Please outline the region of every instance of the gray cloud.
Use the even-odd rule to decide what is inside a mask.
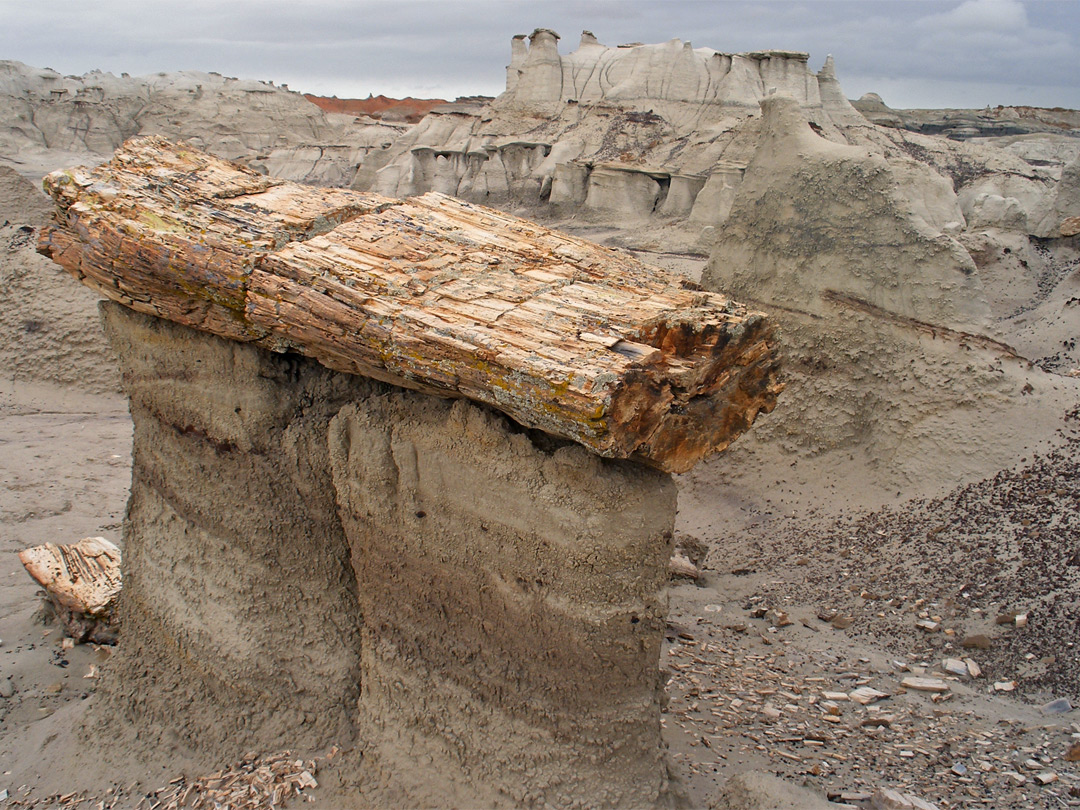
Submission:
[[[982,106],[992,104],[1027,104],[1080,107],[1080,5],[1073,0],[972,0],[945,2],[934,0],[830,0],[751,2],[704,0],[591,0],[536,2],[521,0],[402,0],[398,2],[346,2],[342,0],[237,0],[233,2],[96,0],[92,2],[0,0],[0,56],[75,74],[95,68],[139,74],[165,70],[196,69],[287,83],[294,89],[349,97],[373,93],[453,96],[474,93],[497,94],[502,88],[511,35],[549,26],[563,34],[562,52],[574,50],[581,29],[591,29],[603,43],[656,42],[677,37],[726,52],[773,48],[810,51],[813,68],[833,53],[843,86],[851,97],[877,90],[894,106]]]

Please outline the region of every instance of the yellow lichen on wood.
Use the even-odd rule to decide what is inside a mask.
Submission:
[[[636,458],[668,471],[685,471],[703,456],[723,448],[776,402],[778,365],[770,324],[761,314],[620,252],[490,209],[435,193],[404,201],[337,189],[319,189],[275,180],[156,137],[129,140],[109,165],[54,173],[45,182],[57,203],[56,224],[42,236],[40,250],[103,294],[130,307],[230,338],[309,355],[331,368],[442,395],[463,396],[492,405],[524,425],[577,441],[604,456]]]

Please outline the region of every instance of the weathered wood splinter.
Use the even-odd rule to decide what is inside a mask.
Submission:
[[[66,634],[78,642],[115,643],[117,635],[117,601],[121,591],[121,550],[104,537],[86,537],[74,544],[58,545],[48,543],[18,552],[19,559],[31,577],[45,589],[46,596],[64,627]]]
[[[56,224],[43,234],[39,248],[94,290],[133,309],[236,340],[310,356],[329,368],[446,396],[467,397],[502,410],[520,424],[578,442],[602,456],[637,459],[668,472],[684,472],[705,456],[725,448],[776,401],[778,361],[771,325],[763,315],[622,253],[493,210],[434,193],[402,201],[365,193],[308,187],[273,179],[155,136],[131,139],[103,167],[53,172],[44,182],[57,204]]]

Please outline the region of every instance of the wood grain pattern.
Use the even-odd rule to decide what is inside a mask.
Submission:
[[[56,201],[56,224],[42,235],[39,249],[103,295],[135,309],[226,337],[311,356],[330,368],[446,396],[465,396],[498,408],[523,425],[576,441],[605,457],[634,458],[671,472],[684,472],[705,455],[721,450],[750,426],[759,412],[771,410],[782,387],[777,381],[778,360],[770,323],[763,315],[623,253],[499,212],[435,193],[403,201],[339,189],[314,188],[275,180],[155,136],[129,140],[110,163],[93,170],[73,169],[50,174],[44,183]]]

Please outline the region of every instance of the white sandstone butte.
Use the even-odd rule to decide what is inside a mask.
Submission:
[[[647,218],[655,214],[709,226],[724,218],[754,147],[759,102],[771,92],[786,92],[795,98],[814,125],[833,138],[842,138],[839,126],[868,124],[848,101],[837,83],[831,57],[817,74],[808,68],[808,53],[776,50],[730,54],[675,39],[660,44],[607,47],[586,30],[576,52],[559,55],[556,32],[542,28],[513,38],[505,92],[488,105],[448,105],[433,112],[380,157],[381,168],[362,171],[355,187],[370,188],[392,196],[408,196],[435,190],[478,201],[552,205],[609,216]]]

